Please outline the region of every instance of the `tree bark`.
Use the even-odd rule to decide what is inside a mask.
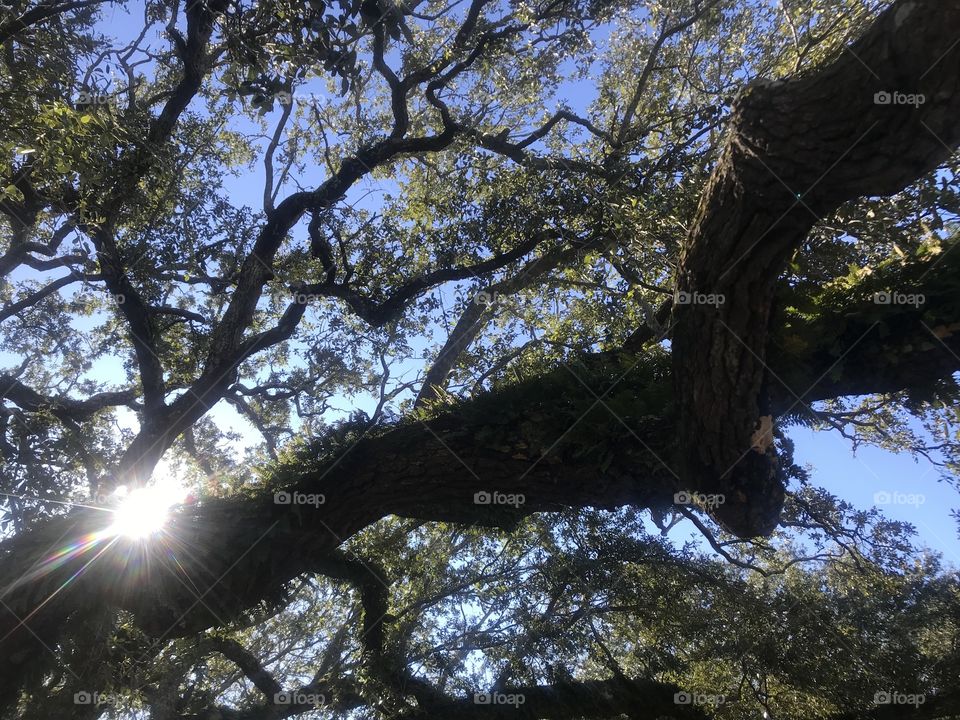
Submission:
[[[676,306],[677,326],[673,344],[673,372],[629,355],[594,356],[530,382],[467,402],[430,421],[410,419],[389,430],[299,456],[268,472],[266,485],[324,498],[323,504],[277,504],[271,490],[184,507],[169,523],[167,539],[141,544],[104,534],[110,515],[83,507],[0,544],[0,706],[12,704],[25,680],[45,672],[66,619],[86,607],[127,609],[157,641],[231,623],[262,602],[281,597],[287,581],[305,572],[322,571],[324,560],[341,541],[388,514],[433,520],[507,526],[530,513],[573,507],[666,507],[678,489],[716,489],[728,496],[714,516],[741,537],[770,531],[776,524],[782,493],[772,457],[750,451],[755,423],[761,413],[764,364],[809,399],[910,387],[918,378],[901,362],[879,367],[869,359],[892,350],[891,339],[867,335],[852,345],[836,375],[837,357],[814,339],[828,335],[832,325],[792,327],[771,338],[768,331],[775,282],[787,258],[817,218],[846,199],[864,194],[892,192],[935,166],[960,139],[958,49],[950,45],[960,34],[960,7],[953,1],[898,2],[853,49],[861,60],[843,55],[835,64],[804,78],[754,87],[736,105],[728,147],[706,191],[681,262],[680,291],[725,294],[727,302],[717,308],[693,304]],[[959,369],[957,308],[949,303],[930,343],[903,352],[945,377]],[[917,109],[872,105],[872,92],[890,88],[924,92],[928,101]],[[891,307],[899,330],[894,339],[915,347],[919,320]],[[810,339],[803,351],[765,352],[790,335],[794,331]],[[524,501],[515,505],[476,503],[475,493],[496,491]],[[792,401],[788,393],[770,391],[779,412]],[[777,176],[802,193],[800,198],[781,189]],[[673,421],[671,388],[675,388],[679,423]],[[219,336],[231,335],[231,322],[224,321]],[[883,81],[861,67],[864,60]],[[239,336],[224,341],[235,349]]]
[[[571,507],[667,508],[681,485],[675,471],[686,448],[677,444],[669,370],[628,355],[592,356],[537,379],[465,402],[431,421],[410,420],[372,436],[337,442],[334,448],[308,450],[266,472],[266,487],[325,497],[323,504],[276,504],[272,489],[178,509],[163,536],[146,544],[102,535],[112,518],[101,509],[81,508],[0,544],[0,577],[6,578],[0,597],[0,705],[11,702],[22,683],[47,665],[66,618],[83,608],[110,607],[131,610],[140,626],[159,641],[229,624],[262,602],[281,596],[285,584],[304,572],[325,572],[331,551],[345,539],[387,515],[507,527],[528,514]],[[908,389],[915,381],[918,364],[945,379],[960,369],[960,331],[921,347],[917,320],[897,307],[883,305],[899,335],[867,334],[847,357],[840,373],[828,373],[836,364],[827,346],[837,318],[826,314],[821,325],[791,326],[772,336],[773,342],[796,349],[792,337],[823,338],[823,344],[807,343],[804,352],[771,351],[774,372],[809,390],[806,401],[854,393]],[[938,327],[960,328],[960,309],[947,295],[960,276],[960,255],[952,256],[917,289],[943,305]],[[481,492],[524,495],[522,504],[477,504],[475,494]],[[893,351],[906,354],[907,362],[878,367],[870,358]],[[796,397],[782,392],[773,397],[783,412]],[[877,321],[853,316],[848,332]],[[838,297],[837,308],[853,306],[853,301]],[[890,343],[899,338],[908,344],[897,350]]]
[[[798,78],[753,85],[739,98],[732,110],[727,145],[702,197],[697,216],[682,251],[674,307],[673,365],[680,417],[679,438],[687,453],[681,474],[691,487],[727,496],[717,516],[728,530],[742,536],[769,534],[776,525],[784,496],[774,451],[757,433],[771,413],[765,389],[767,335],[777,280],[814,223],[846,201],[860,196],[892,194],[944,161],[960,141],[960,45],[960,3],[937,0],[906,0],[893,4],[862,37],[827,67]],[[922,104],[899,104],[908,95],[924,97]]]

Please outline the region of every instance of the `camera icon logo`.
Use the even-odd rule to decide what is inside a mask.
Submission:
[[[892,96],[890,92],[884,91],[880,91],[874,94],[874,103],[877,105],[888,105],[892,103]]]
[[[874,698],[874,703],[880,705],[891,704],[891,693],[883,691],[875,693]]]
[[[274,500],[275,504],[282,505],[288,505],[292,503],[292,496],[289,492],[283,491],[279,491],[274,494]]]
[[[491,504],[492,500],[492,494],[486,491],[480,491],[474,494],[474,503],[480,505],[487,505]]]
[[[74,704],[81,705],[89,705],[93,703],[93,695],[86,691],[82,691],[74,694],[73,699]]]
[[[491,704],[492,700],[492,697],[490,693],[474,693],[474,704],[484,705]]]
[[[680,505],[688,505],[693,503],[693,497],[689,491],[681,491],[674,494],[674,503]]]
[[[679,692],[674,694],[674,703],[680,705],[688,705],[692,703],[693,699],[692,695],[687,692]]]
[[[492,293],[488,291],[480,291],[475,294],[475,299],[478,304],[485,307],[492,307],[497,301],[496,293]]]

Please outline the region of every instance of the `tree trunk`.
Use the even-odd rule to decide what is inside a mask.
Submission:
[[[785,261],[815,220],[848,198],[869,193],[891,193],[936,165],[960,139],[959,49],[951,45],[960,34],[960,7],[953,1],[898,2],[851,51],[822,71],[803,78],[755,87],[737,103],[726,151],[709,184],[682,258],[678,286],[681,292],[725,295],[722,305],[677,304],[672,376],[662,365],[627,354],[589,357],[535,380],[466,402],[429,421],[412,419],[372,436],[329,440],[266,472],[265,492],[207,501],[178,513],[167,528],[168,542],[138,543],[104,534],[110,515],[86,507],[47,522],[0,545],[0,574],[7,580],[0,596],[0,706],[13,704],[24,681],[45,671],[66,619],[85,608],[129,609],[146,632],[161,640],[224,625],[283,593],[285,583],[303,572],[321,571],[330,550],[385,515],[506,526],[529,513],[572,507],[667,507],[677,490],[699,488],[728,495],[713,515],[740,537],[773,530],[783,495],[772,454],[752,452],[754,429],[766,401],[761,392],[768,345],[772,347],[769,396],[778,411],[789,405],[790,395],[775,379],[789,377],[790,387],[812,399],[909,387],[918,377],[902,363],[870,364],[878,353],[891,352],[890,338],[866,337],[851,345],[841,373],[831,373],[838,359],[815,341],[831,325],[787,328],[810,339],[804,353],[782,353],[784,334],[767,337],[774,287]],[[957,306],[946,302],[933,343],[916,347],[919,320],[893,308],[902,352],[914,366],[946,374],[960,369]],[[872,104],[874,91],[924,92],[927,103],[916,108]],[[275,503],[274,487],[283,487],[317,503]],[[672,418],[674,387],[680,425]],[[930,289],[944,297],[949,284]]]
[[[767,333],[777,280],[815,222],[846,201],[860,196],[892,194],[944,161],[960,141],[960,45],[960,4],[954,1],[914,0],[893,4],[863,37],[825,68],[798,78],[754,85],[739,98],[732,112],[726,148],[707,186],[681,256],[674,307],[673,364],[680,416],[679,437],[687,451],[682,476],[692,487],[727,496],[717,515],[727,529],[741,536],[768,534],[776,525],[783,500],[783,488],[767,429],[771,415],[765,386],[781,382],[766,368]],[[910,97],[924,100],[919,104],[899,104]],[[788,391],[803,393],[806,387],[788,387]]]

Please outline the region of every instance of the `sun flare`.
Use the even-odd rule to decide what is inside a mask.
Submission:
[[[182,500],[183,489],[175,486],[165,484],[152,487],[140,488],[128,492],[124,487],[118,488],[117,495],[120,499],[114,513],[114,518],[110,528],[113,534],[135,539],[144,539],[161,531],[169,518],[170,508]]]

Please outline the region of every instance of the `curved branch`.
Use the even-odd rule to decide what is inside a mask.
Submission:
[[[277,680],[263,666],[259,659],[238,642],[230,638],[212,637],[205,639],[203,644],[210,649],[219,653],[234,663],[244,674],[264,695],[272,700],[275,695],[282,692],[283,688]]]
[[[528,254],[545,241],[557,237],[556,232],[542,231],[525,240],[510,250],[474,264],[438,269],[408,281],[395,290],[388,298],[379,303],[366,297],[344,284],[330,282],[300,285],[293,288],[295,293],[338,298],[344,300],[355,313],[373,327],[379,327],[395,319],[410,301],[427,290],[443,283],[482,276],[503,268]]]
[[[767,534],[776,526],[784,496],[775,455],[754,437],[771,413],[764,385],[770,382],[765,354],[776,283],[790,256],[816,222],[844,202],[860,196],[891,194],[943,163],[960,141],[960,128],[954,120],[960,109],[960,45],[960,7],[933,0],[901,0],[885,11],[863,37],[827,67],[799,78],[755,85],[738,100],[732,112],[727,145],[703,195],[693,227],[683,247],[677,279],[678,296],[704,301],[674,303],[675,328],[672,349],[682,445],[691,450],[681,471],[690,485],[710,493],[723,493],[728,499],[717,514],[727,529],[739,535]],[[895,104],[889,92],[924,96],[925,102],[909,105]]]
[[[85,419],[107,407],[129,405],[135,401],[137,394],[135,390],[113,391],[97,393],[83,400],[77,400],[72,398],[46,396],[29,387],[15,377],[5,373],[0,373],[0,398],[8,399],[24,410],[35,412],[49,412],[59,419],[75,421]]]
[[[528,263],[512,276],[487,287],[486,291],[477,293],[466,306],[450,335],[427,372],[415,402],[415,407],[420,407],[439,398],[446,387],[447,379],[464,351],[478,336],[495,310],[495,298],[502,295],[511,295],[526,287],[549,272],[581,255],[586,251],[612,244],[615,240],[607,236],[596,235],[590,241],[555,248]]]
[[[163,554],[148,559],[169,570],[144,576],[123,559],[131,552],[150,552],[148,545],[136,550],[119,538],[108,546],[87,545],[87,552],[47,562],[49,548],[82,536],[96,537],[110,521],[107,513],[82,507],[66,517],[53,519],[0,545],[0,576],[15,579],[1,591],[0,633],[6,650],[0,661],[0,697],[11,697],[25,672],[50,657],[37,642],[55,643],[67,616],[91,603],[130,610],[147,633],[159,639],[187,635],[233,620],[304,572],[330,572],[330,553],[347,538],[387,514],[430,520],[511,527],[525,514],[571,507],[672,508],[679,481],[670,466],[691,449],[677,443],[670,407],[670,376],[654,362],[616,354],[593,356],[523,384],[461,403],[432,419],[412,420],[371,433],[368,428],[315,458],[310,449],[269,471],[271,485],[325,500],[309,505],[275,504],[273,494],[209,500],[178,512],[170,528],[178,543],[193,550],[176,564]],[[814,352],[802,358],[779,355],[774,371],[813,388],[835,362]],[[621,408],[632,398],[644,412],[639,417],[613,416],[601,402],[614,393]],[[481,493],[498,492],[524,501],[510,504],[482,503]],[[870,374],[855,377],[856,391],[865,391]],[[602,442],[617,448],[610,455],[595,450]],[[889,377],[882,370],[875,378],[885,389]],[[847,388],[832,380],[833,391],[843,395]],[[958,353],[951,369],[960,370]],[[28,631],[19,622],[28,616]]]
[[[29,28],[69,11],[99,5],[107,0],[76,0],[72,2],[57,3],[47,3],[41,4],[17,17],[11,18],[0,23],[0,44],[4,43],[9,39]]]
[[[61,289],[75,282],[94,282],[103,280],[103,276],[99,274],[70,274],[54,281],[27,296],[0,309],[0,323],[17,314],[27,308],[32,306]]]

